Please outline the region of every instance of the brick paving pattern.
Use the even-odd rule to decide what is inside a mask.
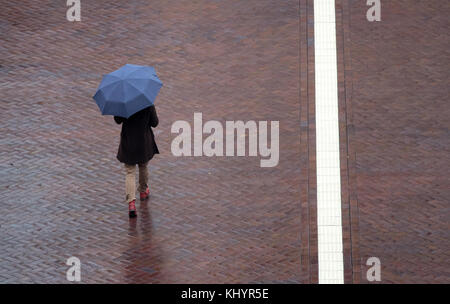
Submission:
[[[64,2],[26,0],[18,4],[4,3],[0,12],[0,283],[66,283],[66,259],[74,255],[82,260],[82,283],[317,283],[317,246],[315,169],[313,0],[287,1],[259,0],[143,1],[82,1],[82,22],[67,22]],[[336,0],[345,282],[366,283],[367,257],[376,256],[382,261],[382,283],[450,283],[448,188],[449,141],[448,130],[449,47],[448,35],[450,4],[445,1],[382,1],[382,22],[368,23],[366,1]],[[124,196],[124,169],[116,159],[120,129],[109,116],[101,116],[92,98],[102,75],[128,63],[154,65],[164,85],[156,102],[161,125],[154,131],[162,154],[150,162],[151,200],[138,204],[138,219],[129,221]],[[259,157],[173,157],[170,150],[172,122],[179,120],[193,121],[193,112],[203,112],[203,120],[280,120],[280,162],[276,168],[259,168]]]
[[[318,283],[318,250],[317,227],[317,205],[316,184],[315,141],[315,91],[314,49],[314,9],[313,0],[299,0],[300,8],[300,50],[299,54],[300,68],[300,132],[301,142],[299,155],[301,168],[300,192],[301,210],[302,274],[304,283]]]
[[[300,207],[299,62],[299,35],[298,2],[261,0],[241,1],[81,1],[81,23],[66,21],[66,6],[62,1],[27,1],[2,3],[0,60],[0,191],[1,197],[0,238],[0,283],[66,283],[66,259],[74,255],[81,260],[81,274],[83,283],[252,283],[299,282],[304,280],[301,271]],[[129,221],[124,200],[124,169],[116,159],[120,129],[110,116],[102,116],[91,98],[103,74],[112,71],[126,63],[154,65],[164,85],[156,102],[161,125],[155,130],[161,153],[150,163],[151,197],[148,203],[137,203],[139,215],[136,221]],[[203,120],[280,120],[280,162],[276,168],[259,168],[259,157],[207,157],[175,158],[170,151],[172,123],[177,120],[193,121],[193,112],[203,112]]]
[[[344,61],[340,75],[341,87],[345,90],[342,96],[347,106],[347,121],[349,161],[349,181],[352,239],[354,282],[366,282],[366,260],[372,256],[380,258],[382,269],[382,283],[450,283],[450,215],[449,210],[450,186],[448,177],[450,148],[449,125],[450,109],[448,105],[450,60],[448,31],[449,25],[450,5],[449,1],[382,1],[382,22],[367,22],[365,1],[339,0],[337,8],[338,15],[338,39],[344,39]]]

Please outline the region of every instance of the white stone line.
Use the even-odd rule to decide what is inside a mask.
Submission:
[[[337,84],[336,34],[335,15],[335,0],[314,0],[314,33],[315,55],[315,95],[316,125],[316,154],[317,176],[317,212],[318,234],[318,252],[319,284],[344,284],[341,208],[340,162],[339,151],[338,89]]]

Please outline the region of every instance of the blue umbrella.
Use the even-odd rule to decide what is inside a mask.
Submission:
[[[154,67],[127,64],[114,72],[104,75],[95,95],[93,97],[103,115],[113,115],[128,118],[135,113],[154,104],[157,95],[163,84],[157,76]]]

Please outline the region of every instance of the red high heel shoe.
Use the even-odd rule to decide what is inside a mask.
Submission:
[[[140,200],[142,201],[148,198],[149,196],[149,188],[148,185],[145,192],[140,192]]]
[[[135,205],[135,200],[133,200],[129,202],[129,217],[132,218],[136,217],[137,215],[137,211]]]

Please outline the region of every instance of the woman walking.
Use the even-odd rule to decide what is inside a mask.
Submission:
[[[140,192],[140,201],[144,200],[149,197],[148,174],[148,164],[155,154],[160,154],[154,138],[152,128],[157,127],[159,122],[156,111],[155,106],[153,105],[134,114],[127,119],[119,116],[114,116],[114,119],[117,124],[122,124],[120,143],[117,155],[117,159],[124,164],[126,173],[125,184],[126,201],[129,207],[129,218],[137,217],[137,213],[135,204],[136,200],[135,193],[136,189],[135,174],[137,165],[139,169],[139,185],[137,190]]]
[[[120,143],[116,159],[125,164],[126,174],[125,184],[126,200],[129,206],[129,217],[137,217],[135,203],[136,199],[135,194],[136,189],[135,176],[136,164],[139,168],[139,184],[140,200],[149,198],[148,175],[147,167],[149,160],[153,158],[154,154],[159,154],[152,129],[158,125],[158,119],[155,108],[154,103],[160,89],[163,85],[161,81],[157,76],[154,67],[130,64],[126,64],[120,68],[104,76],[93,98],[101,111],[102,115],[113,115],[116,123],[122,125]]]

